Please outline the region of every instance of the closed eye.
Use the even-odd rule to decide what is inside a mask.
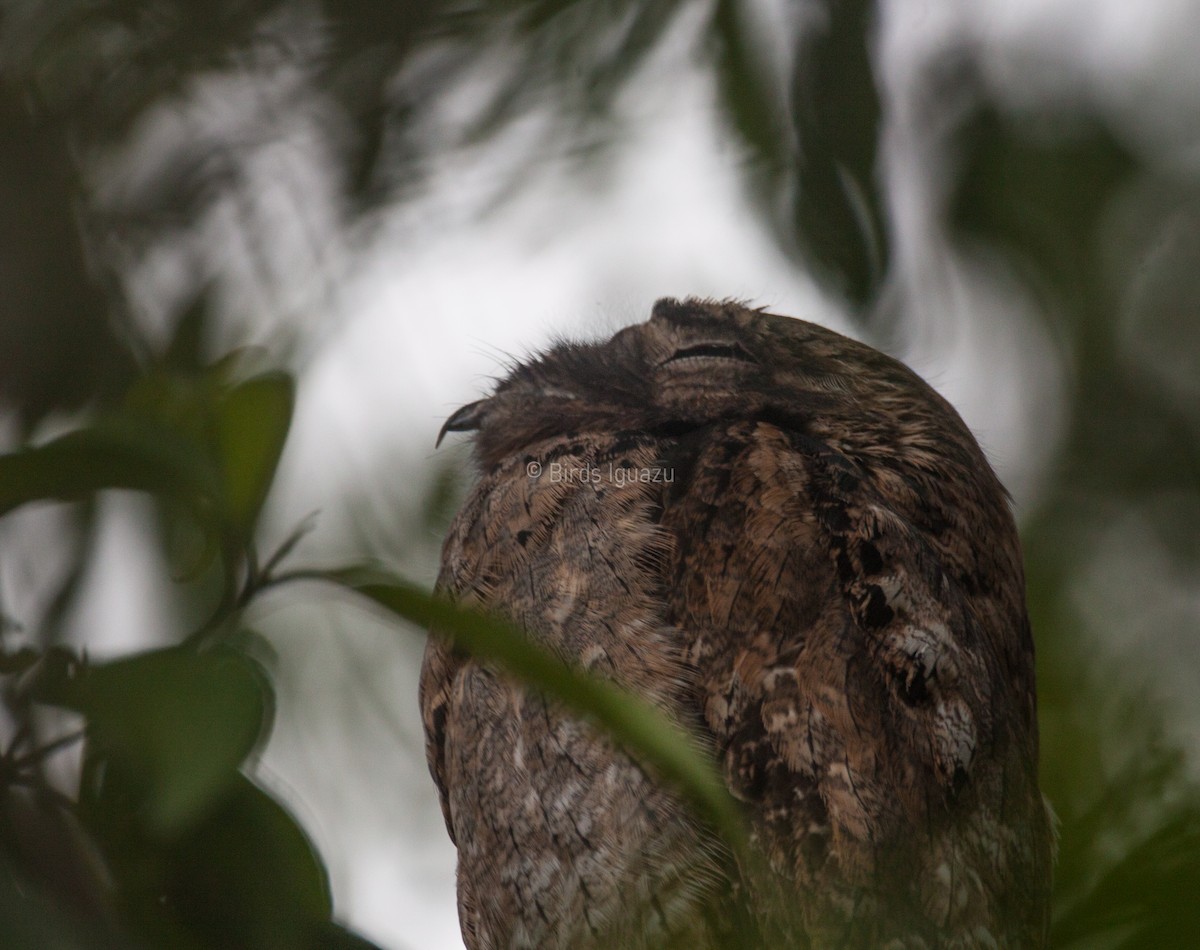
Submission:
[[[660,366],[679,361],[696,358],[709,359],[723,359],[754,364],[758,362],[748,350],[738,343],[727,344],[723,343],[705,343],[683,348],[674,352],[670,357],[663,361]]]

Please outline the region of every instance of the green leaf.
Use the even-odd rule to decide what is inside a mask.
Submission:
[[[112,876],[122,927],[139,939],[138,946],[227,950],[297,950],[333,947],[370,947],[366,942],[354,943],[348,934],[332,924],[332,900],[327,872],[309,837],[283,805],[244,775],[236,774],[213,805],[191,827],[173,839],[164,840],[145,835],[137,808],[139,777],[126,768],[108,768],[98,793],[85,799],[84,815],[100,845]]]
[[[202,653],[174,646],[93,667],[78,668],[70,677],[47,681],[35,695],[37,699],[75,709],[87,718],[91,759],[117,758],[143,781],[142,806],[149,833],[168,838],[180,833],[238,779],[238,768],[256,746],[267,727],[271,705],[270,687],[261,668],[244,654],[225,647]]]
[[[1113,199],[1129,185],[1138,171],[1138,161],[1101,122],[1090,116],[1075,116],[1069,121],[1051,116],[1008,116],[985,102],[960,126],[955,139],[961,154],[960,176],[947,202],[947,224],[958,233],[997,246],[1013,261],[1053,288],[1061,305],[1093,319],[1099,329],[1109,326],[1110,320],[1096,320],[1092,307],[1102,311],[1112,290],[1109,279],[1096,255],[1100,227]]]
[[[194,498],[214,498],[219,490],[214,471],[197,446],[152,421],[117,414],[41,445],[0,456],[0,516],[28,502],[50,499],[75,499],[105,488],[123,488],[182,495]]]
[[[1194,812],[1175,815],[1142,841],[1127,850],[1096,882],[1082,901],[1064,909],[1061,904],[1052,929],[1052,945],[1064,947],[1075,945],[1077,941],[1124,935],[1118,946],[1130,948],[1194,948],[1200,938],[1200,913],[1196,910],[1194,897],[1200,887],[1200,818]]]
[[[875,11],[873,0],[826,0],[827,19],[799,44],[792,87],[793,119],[799,142],[798,179],[794,215],[797,237],[809,253],[819,275],[833,280],[852,303],[868,304],[883,281],[887,264],[885,214],[879,184],[878,152],[882,113],[871,60]]]
[[[378,946],[360,935],[338,924],[331,923],[319,929],[313,936],[310,945],[314,950],[381,950]]]
[[[326,578],[354,589],[401,618],[450,638],[456,646],[498,667],[577,713],[593,720],[643,764],[675,785],[736,853],[748,857],[746,830],[741,811],[718,776],[713,763],[699,752],[693,739],[652,704],[612,683],[572,667],[534,642],[510,623],[463,608],[382,572],[353,570],[327,573]]]
[[[212,947],[295,948],[317,945],[312,938],[326,927],[332,915],[332,900],[327,872],[311,841],[290,813],[278,802],[244,776],[237,776],[218,805],[166,854],[167,864],[159,892],[146,895],[157,901],[177,922]]]
[[[178,318],[172,337],[162,357],[162,364],[177,370],[193,371],[201,368],[205,338],[213,317],[212,301],[214,285],[212,281],[206,281],[196,290]]]
[[[799,36],[789,38],[793,71],[790,78],[772,64],[772,56],[764,56],[754,5],[740,0],[718,0],[709,33],[714,41],[721,106],[728,123],[754,157],[748,177],[762,205],[763,218],[772,222],[783,248],[800,251],[814,276],[858,307],[871,303],[884,280],[890,257],[885,206],[879,180],[878,160],[882,113],[871,59],[876,4],[870,0],[828,0],[812,5]]]
[[[77,919],[76,909],[66,905],[61,898],[39,885],[11,855],[0,853],[0,946],[8,948],[52,948],[56,950],[99,950],[113,947],[111,939],[101,931]]]
[[[294,403],[294,381],[288,373],[272,372],[251,379],[233,388],[219,403],[216,421],[217,445],[225,480],[226,503],[231,524],[244,535],[250,532],[270,486],[289,430]]]

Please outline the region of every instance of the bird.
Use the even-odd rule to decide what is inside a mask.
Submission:
[[[744,866],[669,783],[660,780],[597,726],[439,637],[428,639],[419,689],[428,763],[457,855],[457,906],[466,948],[861,947],[908,950],[1043,947],[1047,938],[1054,841],[1052,813],[1039,788],[1034,646],[1025,600],[1021,552],[1009,497],[968,427],[948,402],[901,361],[820,325],[729,300],[664,298],[647,319],[596,342],[562,342],[512,367],[487,396],[454,412],[441,431],[470,433],[477,475],[444,540],[437,590],[458,604],[504,616],[545,650],[648,701],[706,752],[746,817],[759,870]]]

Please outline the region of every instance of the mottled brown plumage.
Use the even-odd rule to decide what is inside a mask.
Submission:
[[[459,854],[459,913],[467,947],[810,946],[816,948],[1039,947],[1046,932],[1052,838],[1038,785],[1033,655],[1017,536],[1002,488],[968,430],[950,406],[904,365],[862,344],[806,322],[726,303],[663,300],[648,320],[598,344],[564,344],[513,370],[492,395],[455,413],[446,429],[473,430],[481,475],[446,539],[439,587],[464,603],[503,612],[556,653],[648,698],[708,746],[749,817],[773,879],[746,878],[670,790],[657,784],[601,733],[433,638],[420,684],[429,762]]]

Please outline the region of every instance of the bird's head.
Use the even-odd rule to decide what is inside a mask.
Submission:
[[[877,350],[814,323],[748,308],[736,302],[669,298],[657,302],[648,321],[621,330],[605,342],[557,344],[535,359],[516,365],[488,397],[463,407],[446,421],[438,440],[448,431],[475,431],[477,455],[486,469],[544,439],[596,431],[675,435],[724,419],[763,418],[831,441],[852,454],[882,445],[935,453],[947,443],[974,442],[954,410],[909,368]]]

